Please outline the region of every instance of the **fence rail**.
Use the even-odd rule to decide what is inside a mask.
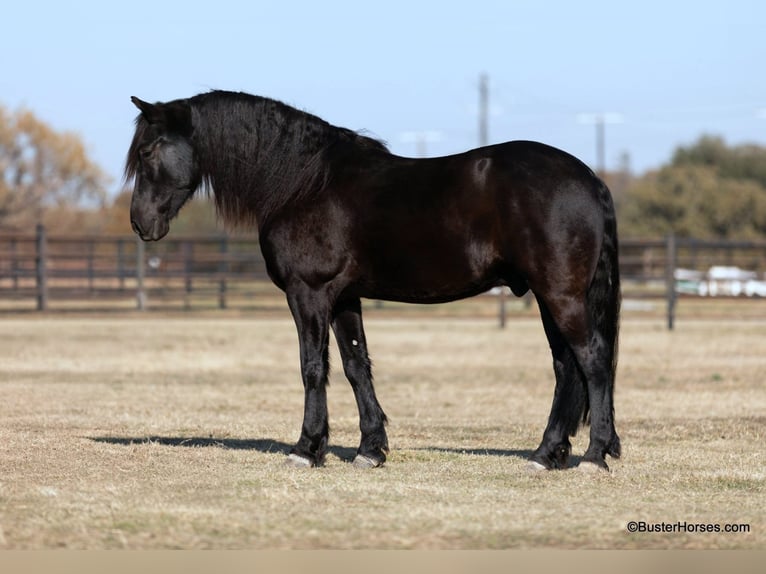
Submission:
[[[227,308],[231,299],[269,281],[256,239],[224,236],[202,236],[169,238],[159,243],[145,244],[136,238],[101,236],[48,236],[42,227],[38,227],[36,235],[0,235],[0,299],[35,300],[37,310],[47,310],[51,301],[89,300],[134,302],[138,309],[146,308],[148,301],[164,302],[182,299],[186,307],[190,307],[192,298],[214,298],[218,307]]]
[[[184,308],[202,304],[223,309],[248,304],[256,297],[273,297],[278,294],[271,284],[255,237],[209,236],[168,237],[161,242],[145,244],[135,237],[100,236],[49,236],[41,225],[35,234],[20,235],[0,234],[0,300],[34,301],[34,309],[49,310],[51,303],[79,301],[92,306],[107,303],[142,309],[165,304],[182,304]],[[669,326],[672,330],[678,299],[693,296],[679,290],[678,270],[683,269],[705,274],[713,265],[744,268],[759,278],[766,279],[766,242],[726,241],[707,241],[670,236],[662,239],[621,239],[620,260],[624,299],[665,299]],[[505,324],[505,295],[499,297],[498,320]]]

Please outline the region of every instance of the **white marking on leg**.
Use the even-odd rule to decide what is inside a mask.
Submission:
[[[374,468],[382,465],[381,463],[369,457],[359,454],[358,453],[353,462],[353,466],[357,468]]]
[[[532,473],[536,473],[548,470],[544,465],[536,461],[529,461],[526,466],[527,472]]]
[[[308,459],[293,453],[288,455],[286,463],[291,466],[301,468],[308,468],[313,466],[313,463]]]

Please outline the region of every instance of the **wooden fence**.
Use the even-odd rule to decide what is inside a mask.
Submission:
[[[191,307],[193,301],[200,305],[214,305],[222,309],[249,297],[256,291],[269,287],[268,278],[256,239],[252,237],[202,236],[168,238],[158,243],[144,243],[136,237],[90,236],[48,236],[44,228],[38,227],[35,236],[0,235],[0,300],[35,301],[36,310],[48,310],[53,302],[69,303],[78,302],[96,307],[113,306],[120,303],[142,310],[152,304],[156,306],[181,302],[186,309]]]
[[[693,292],[680,289],[680,271],[695,272],[703,280],[714,266],[725,266],[749,271],[760,280],[766,280],[766,242],[719,240],[714,241],[668,236],[662,239],[622,239],[620,243],[620,266],[623,289],[623,300],[665,299],[668,330],[673,328],[679,299],[701,297]],[[735,298],[738,296],[721,294],[718,298]],[[745,296],[744,290],[740,296]]]
[[[52,303],[90,308],[134,308],[140,310],[168,306],[228,308],[250,306],[256,301],[272,300],[283,306],[283,297],[270,285],[256,237],[206,236],[169,237],[158,243],[144,243],[134,237],[96,236],[48,236],[44,228],[38,227],[35,235],[0,235],[0,301],[13,302],[43,311],[51,308]],[[621,239],[620,260],[624,300],[661,299],[665,301],[669,329],[673,327],[678,298],[694,296],[679,292],[677,274],[679,268],[704,272],[714,265],[734,266],[752,271],[762,280],[766,271],[766,242],[720,241],[703,241],[670,236],[662,239]],[[498,310],[499,323],[504,324],[506,296],[500,296]]]

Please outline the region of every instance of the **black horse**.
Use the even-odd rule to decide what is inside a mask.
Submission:
[[[274,100],[240,93],[216,91],[156,105],[131,98],[141,112],[127,157],[126,179],[136,178],[130,212],[133,229],[144,240],[158,240],[168,233],[170,221],[201,186],[213,194],[219,215],[227,224],[257,226],[269,276],[284,291],[298,330],[305,403],[301,434],[287,461],[299,466],[322,465],[327,447],[329,430],[326,398],[329,328],[333,329],[359,409],[361,438],[354,465],[374,467],[384,463],[388,449],[385,415],[375,395],[359,298],[425,303],[445,302],[476,295],[496,286],[507,285],[519,297],[530,289],[537,299],[552,353],[556,383],[551,413],[541,443],[531,458],[530,468],[566,468],[571,449],[570,439],[581,424],[590,423],[590,442],[580,466],[606,468],[605,455],[620,457],[620,442],[614,426],[613,390],[616,364],[620,297],[615,211],[609,190],[586,165],[567,153],[539,143],[515,141],[435,159],[412,159],[395,156],[379,141],[339,127]]]

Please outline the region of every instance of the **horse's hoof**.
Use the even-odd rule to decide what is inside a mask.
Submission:
[[[576,468],[580,472],[588,474],[594,474],[602,472],[607,473],[610,471],[606,465],[602,466],[596,463],[588,461],[581,461]]]
[[[370,457],[365,456],[360,454],[357,454],[352,464],[356,468],[366,469],[370,468],[374,468],[382,466],[382,462],[380,462]]]
[[[313,462],[310,460],[293,453],[289,454],[286,460],[286,465],[296,468],[309,468],[315,466]]]
[[[525,468],[526,472],[532,474],[536,474],[548,470],[544,465],[536,461],[528,461],[528,462]]]

